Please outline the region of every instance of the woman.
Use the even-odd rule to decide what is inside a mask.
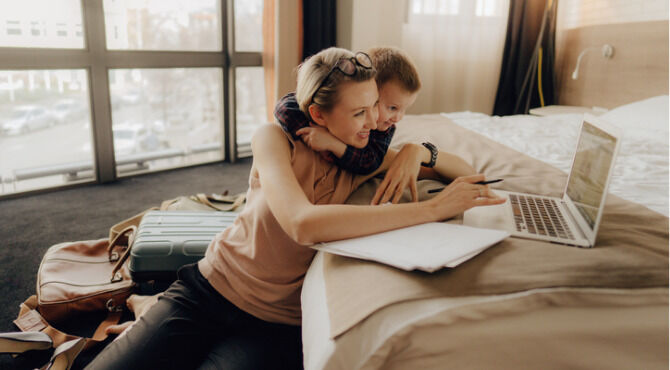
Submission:
[[[304,276],[315,253],[309,246],[313,243],[361,236],[425,222],[443,220],[454,216],[473,206],[502,203],[486,186],[472,184],[485,178],[481,174],[457,179],[429,201],[382,206],[354,206],[342,204],[356,187],[369,177],[356,176],[340,169],[298,140],[294,140],[277,125],[265,125],[256,132],[252,141],[254,161],[251,171],[246,205],[233,226],[220,233],[210,245],[204,258],[196,265],[185,266],[179,272],[179,278],[135,324],[100,354],[89,368],[238,368],[243,369],[298,368],[302,366],[300,332],[300,292]],[[316,123],[345,143],[357,147],[367,145],[369,132],[376,127],[378,94],[374,79],[375,71],[366,55],[330,47],[303,62],[299,70],[296,94],[301,108]],[[438,161],[434,168],[438,174],[447,177],[459,171],[447,161]],[[390,152],[378,171],[386,169],[396,152]]]

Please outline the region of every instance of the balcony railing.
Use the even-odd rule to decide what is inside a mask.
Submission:
[[[41,178],[59,175],[63,175],[65,183],[79,180],[83,177],[82,173],[94,171],[94,165],[92,161],[79,161],[54,165],[18,169],[12,170],[12,177],[8,178],[4,178],[0,176],[0,193],[5,193],[4,184],[11,184],[15,192],[17,182],[21,181]],[[202,144],[185,149],[174,148],[128,155],[120,156],[116,158],[116,163],[119,173],[148,169],[148,162],[158,160],[173,158],[183,158],[195,154],[218,151],[222,151],[222,144],[214,143]]]

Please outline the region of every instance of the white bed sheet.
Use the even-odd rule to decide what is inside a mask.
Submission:
[[[325,291],[325,281],[323,275],[323,256],[325,252],[318,251],[307,273],[302,292],[303,322],[302,330],[303,342],[304,366],[306,370],[319,369],[327,370],[358,369],[375,369],[379,367],[379,353],[392,337],[405,328],[445,311],[465,305],[510,299],[548,290],[538,289],[518,293],[482,296],[430,298],[398,303],[381,309],[372,316],[364,320],[346,333],[336,339],[330,338],[330,328]]]
[[[323,277],[324,252],[318,252],[308,271],[302,293],[304,366],[306,370],[360,370],[420,368],[425,369],[441,369],[455,361],[454,354],[465,358],[465,363],[469,363],[473,355],[484,368],[507,368],[514,369],[528,365],[529,356],[520,356],[519,364],[507,357],[504,367],[498,361],[501,357],[509,354],[510,349],[500,349],[501,353],[490,355],[486,361],[477,356],[478,347],[471,348],[469,354],[456,354],[443,349],[445,337],[440,330],[482,319],[469,315],[450,317],[450,313],[462,307],[519,300],[533,297],[541,303],[539,307],[528,307],[528,313],[541,307],[547,310],[555,306],[550,299],[542,298],[543,294],[559,292],[588,294],[592,297],[614,295],[632,297],[636,295],[657,294],[667,297],[667,288],[636,289],[557,288],[533,289],[516,293],[493,295],[431,298],[401,302],[382,308],[336,339],[331,339],[325,292],[325,281]],[[544,338],[520,333],[519,337],[507,341],[494,331],[490,334],[491,342],[499,344],[505,340],[507,344],[498,347],[522,348],[530,341],[534,343],[545,343]],[[598,362],[593,360],[603,354],[601,348],[589,342],[592,338],[587,327],[581,337],[587,347],[595,348],[599,353],[591,353],[583,359],[577,360],[570,367],[594,366]],[[604,321],[594,320],[607,326],[614,322],[626,326],[626,320],[617,320],[623,313],[618,306]],[[579,344],[570,336],[563,338],[558,332],[552,343],[554,350],[558,342],[563,341],[566,348]],[[632,368],[639,365],[640,358],[633,356],[622,359],[620,368]],[[667,299],[660,299],[657,304],[667,307]],[[643,332],[638,323],[633,323],[634,330]],[[594,315],[603,319],[603,313],[599,311]],[[541,356],[540,363],[546,365],[546,358]],[[656,327],[662,323],[654,323],[650,325]],[[540,330],[541,337],[547,334]],[[518,312],[509,316],[520,316]],[[616,353],[616,349],[609,351]]]
[[[570,114],[541,117],[525,115],[503,116],[489,116],[481,113],[467,112],[441,114],[459,125],[481,134],[493,140],[504,144],[534,158],[541,160],[567,173],[570,169],[582,116],[578,114]],[[609,191],[620,197],[643,205],[668,217],[668,180],[669,176],[668,163],[668,131],[651,128],[645,131],[644,124],[628,126],[611,122],[622,130],[621,148],[617,159]]]

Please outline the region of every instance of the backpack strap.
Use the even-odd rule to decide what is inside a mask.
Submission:
[[[104,341],[108,336],[105,331],[110,326],[118,324],[121,318],[122,312],[110,311],[102,322],[97,327],[93,335],[89,338],[77,336],[65,333],[51,326],[39,313],[37,309],[37,299],[36,295],[32,295],[20,305],[20,311],[18,316],[14,323],[21,331],[41,331],[48,335],[53,341],[53,347],[55,348],[66,342],[82,338],[86,339],[86,343],[83,349],[87,349],[98,343]]]
[[[246,193],[240,193],[234,196],[224,195],[207,195],[203,193],[199,193],[195,195],[197,201],[220,211],[232,211],[241,206],[245,202],[246,198]]]

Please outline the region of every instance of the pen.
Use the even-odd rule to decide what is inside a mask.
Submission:
[[[502,179],[496,179],[492,180],[480,181],[475,183],[473,184],[484,185],[500,182],[504,180]],[[442,191],[445,188],[435,188],[437,189],[432,189],[428,190],[428,193],[434,193]]]

